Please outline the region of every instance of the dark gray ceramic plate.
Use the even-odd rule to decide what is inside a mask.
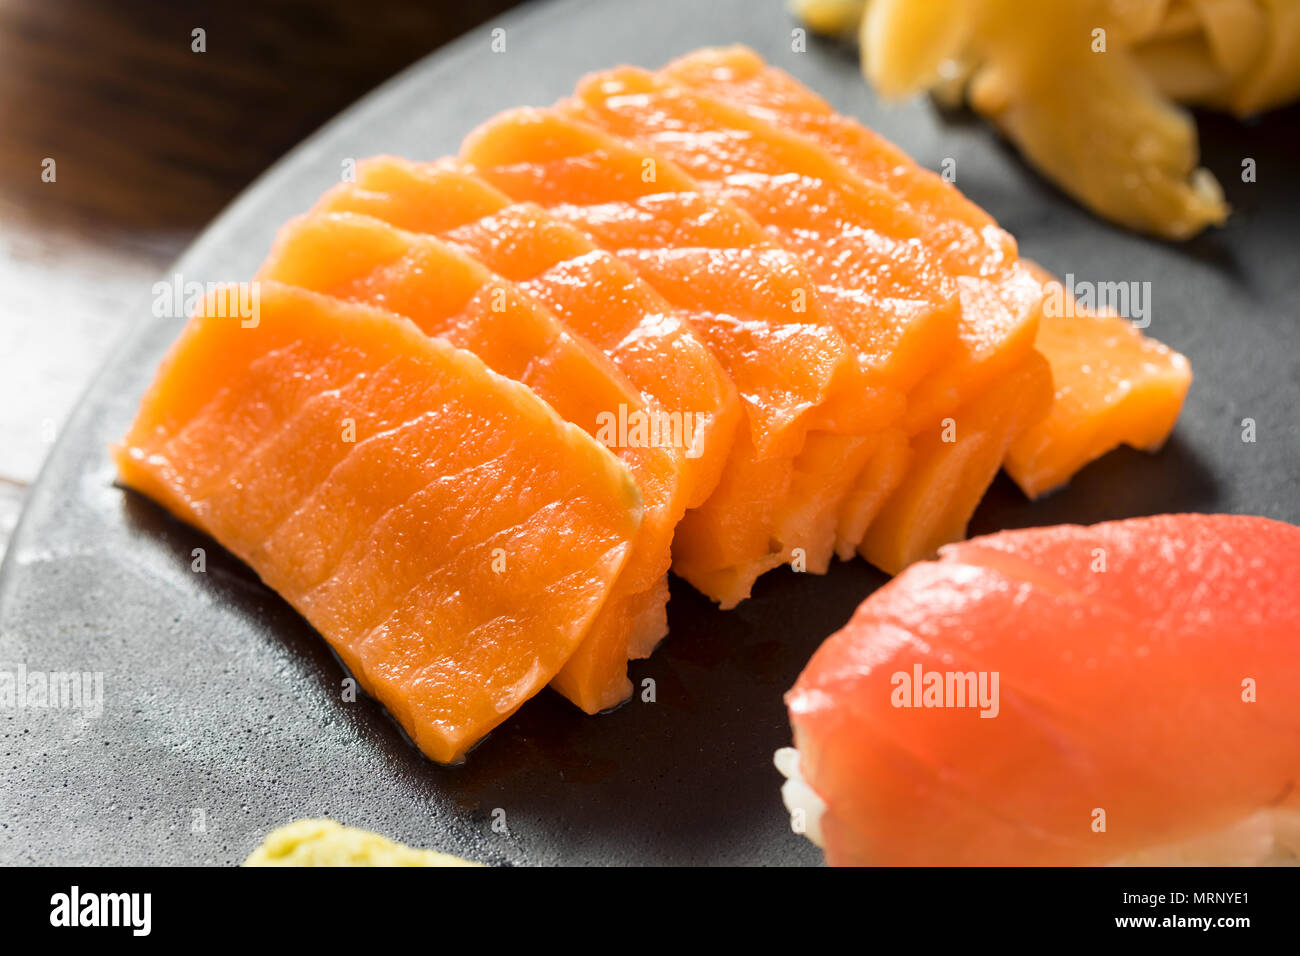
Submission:
[[[98,719],[73,710],[0,709],[0,863],[186,864],[239,862],[267,830],[298,817],[324,815],[485,861],[536,864],[813,864],[820,856],[788,827],[770,754],[789,739],[780,697],[812,652],[884,578],[861,562],[838,565],[825,577],[772,573],[740,609],[724,614],[675,581],[669,639],[653,660],[634,665],[634,678],[656,680],[657,702],[634,701],[612,715],[588,719],[548,692],[528,704],[455,770],[425,762],[373,701],[341,702],[342,670],[316,634],[242,565],[146,500],[117,488],[104,446],[123,431],[179,321],[153,318],[143,293],[136,326],[68,423],[30,500],[0,579],[0,670],[102,672],[105,705]],[[1236,211],[1228,227],[1179,247],[1148,241],[1100,224],[1041,181],[979,123],[938,116],[925,102],[889,108],[874,101],[846,52],[814,42],[805,54],[790,51],[791,23],[778,2],[665,0],[629,3],[565,0],[520,11],[436,53],[358,104],[279,163],[217,220],[175,267],[188,280],[247,278],[265,254],[276,228],[339,178],[342,160],[385,151],[426,159],[454,151],[465,132],[500,108],[558,99],[583,72],[623,62],[654,66],[699,45],[742,41],[895,140],[931,169],[956,158],[958,184],[1020,238],[1024,253],[1081,279],[1150,281],[1153,294],[1152,332],[1190,356],[1198,377],[1174,439],[1159,456],[1120,451],[1087,469],[1065,492],[1032,506],[1000,479],[975,518],[973,531],[1184,510],[1249,512],[1300,521],[1300,317],[1296,111],[1246,126],[1213,117],[1202,121],[1210,166],[1221,175]],[[1238,174],[1244,156],[1257,160],[1258,183],[1242,184]],[[489,52],[492,27],[505,28],[507,52]],[[195,547],[208,548],[207,572],[190,571]],[[1241,441],[1243,418],[1256,421],[1257,442]]]

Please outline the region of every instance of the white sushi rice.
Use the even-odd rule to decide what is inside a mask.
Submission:
[[[1230,826],[1177,844],[1148,848],[1114,860],[1110,865],[1123,866],[1300,866],[1300,810],[1285,808],[1261,810]],[[774,756],[775,766],[786,779],[781,791],[784,804],[791,815],[792,830],[805,836],[818,846],[825,849],[822,827],[826,804],[801,775],[799,751],[791,746],[777,750]]]
[[[822,799],[803,778],[800,770],[799,753],[795,747],[787,747],[777,750],[774,756],[775,766],[786,779],[781,791],[784,804],[791,815],[792,830],[805,836],[820,848],[825,849],[821,825],[826,806]]]

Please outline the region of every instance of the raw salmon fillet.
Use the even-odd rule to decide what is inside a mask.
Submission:
[[[525,386],[490,372],[476,356],[426,335],[412,324],[381,310],[349,304],[272,282],[262,282],[256,322],[242,323],[229,288],[209,297],[170,350],[115,456],[122,481],[208,533],[249,565],[324,636],[368,692],[379,698],[428,757],[452,763],[554,677],[582,642],[617,581],[641,526],[641,497],[628,470],[605,448],[565,421]]]
[[[799,258],[773,243],[751,217],[729,202],[712,199],[668,159],[615,138],[552,109],[524,108],[499,114],[470,133],[459,155],[477,174],[517,201],[536,203],[630,265],[662,295],[689,316],[735,384],[747,410],[752,443],[760,458],[797,454],[809,427],[839,427],[869,432],[895,420],[901,412],[902,394],[886,389],[873,390],[857,373],[856,359],[820,300],[814,281]]]
[[[1069,313],[1042,313],[1037,322],[1036,348],[1049,360],[1056,383],[1056,398],[1046,418],[1013,443],[1005,466],[1028,496],[1035,497],[1063,484],[1084,465],[1122,443],[1145,451],[1159,448],[1172,430],[1192,375],[1183,356],[1142,335],[1119,316],[1090,317],[1078,311],[1070,301]],[[838,114],[820,97],[743,46],[699,50],[671,63],[664,72],[694,90],[720,96],[754,115],[811,138],[867,180],[887,186],[927,224],[923,237],[956,276],[992,279],[1018,263],[1014,240],[949,182],[919,166],[894,145],[850,117]],[[1032,262],[1020,260],[1017,284],[1012,286],[1005,337],[1016,331],[1014,302],[1041,302],[1023,283],[1028,278],[1042,285],[1055,280]],[[968,294],[963,290],[964,315],[970,312]]]
[[[674,552],[676,572],[727,608],[745,597],[758,575],[791,559],[823,572],[833,550],[837,508],[824,495],[832,488],[845,489],[869,451],[863,437],[899,419],[904,401],[896,390],[871,387],[822,304],[817,286],[797,257],[774,245],[750,217],[727,201],[709,198],[666,158],[632,146],[552,110],[528,109],[504,112],[471,133],[460,155],[477,173],[516,199],[537,202],[627,263],[691,319],[736,384],[748,412],[749,429],[738,440],[720,484],[708,502],[688,514],[679,530]],[[801,458],[812,428],[816,436],[816,450]],[[816,503],[800,492],[810,481],[818,490]],[[814,461],[826,468],[831,479],[809,473]]]
[[[821,98],[743,47],[698,50],[668,65],[661,74],[691,90],[741,108],[748,115],[801,136],[826,151],[864,181],[888,191],[920,224],[918,239],[956,281],[961,304],[956,346],[943,365],[909,393],[904,429],[925,445],[960,408],[968,407],[1000,380],[1017,375],[1031,360],[1040,316],[1041,284],[1018,260],[1015,241],[951,184],[916,164],[896,147],[852,119],[836,113]],[[928,497],[933,507],[943,500],[950,513],[934,526],[964,527],[981,496],[996,475],[1000,462],[984,457],[986,467],[978,473],[955,443],[948,451],[960,459],[942,470],[927,466],[923,455],[899,480],[899,496]],[[850,535],[864,523],[861,499],[843,510],[838,551],[849,554],[856,543]],[[918,489],[928,477],[959,470],[974,486],[953,499],[948,487]],[[899,516],[882,515],[882,523],[916,539],[924,537],[922,530],[901,525]],[[895,500],[876,492],[873,500],[883,512],[895,508]],[[880,531],[873,546],[862,550],[868,556],[881,553]],[[889,460],[876,464],[877,471],[886,472]],[[890,545],[895,551],[904,544],[900,539]]]
[[[690,323],[616,259],[598,249],[580,233],[534,206],[512,204],[508,197],[478,177],[448,164],[417,164],[390,157],[378,157],[358,164],[357,180],[336,185],[317,203],[317,211],[349,211],[371,216],[411,232],[434,235],[461,247],[491,270],[516,283],[575,331],[605,353],[643,395],[649,409],[670,415],[677,434],[690,445],[685,467],[688,506],[700,505],[717,485],[742,414],[733,384]]]
[[[912,562],[932,557],[940,546],[963,538],[971,516],[1006,456],[1010,444],[1031,425],[1040,420],[1054,398],[1050,365],[1035,351],[1023,366],[951,415],[941,427],[912,437],[908,466],[902,482],[882,506],[859,546],[859,552],[871,563],[890,574],[897,574]]]
[[[379,306],[411,320],[425,332],[475,353],[495,372],[528,385],[562,417],[601,440],[603,425],[622,408],[630,416],[647,414],[640,395],[607,358],[512,283],[492,273],[458,249],[428,236],[408,233],[371,217],[348,213],[323,213],[298,218],[283,228],[258,277],[283,282],[345,299]],[[626,674],[628,658],[646,657],[666,634],[667,577],[674,528],[685,510],[684,451],[660,447],[624,447],[612,449],[628,468],[643,495],[644,513],[641,528],[622,575],[584,641],[553,681],[553,685],[588,714],[609,708],[628,698],[633,690]]]
[[[788,804],[809,814],[807,827],[833,864],[928,865],[1245,864],[1296,861],[1300,846],[1300,661],[1295,645],[1300,629],[1300,527],[1248,516],[1168,515],[1081,527],[1066,526],[1000,533],[943,548],[939,561],[916,564],[866,600],[848,624],[822,644],[787,697],[797,751],[781,753]]]
[[[1097,314],[1082,308],[1051,274],[1032,263],[1026,263],[1040,283],[1055,285],[1055,307],[1044,309],[1037,336],[1037,348],[1051,363],[1056,395],[1047,416],[1012,442],[1004,467],[1028,497],[1036,498],[1068,482],[1085,465],[1122,444],[1144,451],[1157,451],[1169,438],[1193,378],[1186,357],[1138,331],[1130,321],[1112,313]]]
[[[609,352],[630,377],[655,384],[652,376],[668,374],[688,388],[693,378],[682,373],[690,367],[661,352],[659,327],[670,314],[680,322],[670,304],[619,260],[596,249],[584,235],[531,203],[513,203],[478,177],[447,164],[420,166],[384,158],[362,164],[357,184],[344,184],[329,192],[317,208],[357,210],[445,238],[509,278]],[[755,456],[743,430],[726,464],[729,474],[712,487],[708,505],[690,510],[679,529],[674,549],[675,569],[694,584],[726,603],[733,593],[719,591],[706,570],[695,574],[690,541],[719,539],[718,503],[727,500],[722,488],[755,483],[735,478]],[[749,572],[753,577],[782,559],[771,555],[771,530],[777,519],[769,514],[759,538],[763,544]],[[647,335],[631,334],[628,329],[650,328]],[[792,462],[785,461],[785,471],[792,474]],[[705,504],[692,497],[692,505]]]
[[[933,255],[916,240],[924,226],[886,190],[860,180],[817,145],[726,104],[641,69],[625,67],[589,75],[579,83],[575,97],[560,106],[573,115],[667,157],[695,179],[706,193],[732,201],[752,215],[780,244],[802,256],[840,330],[859,353],[860,364],[874,382],[908,392],[949,358],[955,346],[960,305],[957,286]]]
[[[661,74],[697,93],[739,108],[748,115],[806,139],[827,152],[865,182],[888,192],[918,223],[917,238],[956,282],[961,304],[957,349],[939,369],[908,394],[907,428],[914,434],[962,405],[1026,358],[1032,349],[1038,321],[1039,285],[1019,264],[1015,240],[951,184],[917,164],[895,146],[851,118],[834,112],[821,98],[744,47],[702,49],[670,63]]]
[[[255,284],[210,293],[164,361],[115,457],[122,480],[216,538],[305,616],[430,758],[452,764],[546,683],[592,714],[629,698],[628,659],[647,656],[666,633],[669,567],[725,608],[747,598],[758,575],[782,564],[817,573],[855,552],[899,578],[821,650],[789,698],[800,754],[781,758],[793,785],[822,809],[831,862],[1089,862],[1142,860],[1204,827],[1238,827],[1300,853],[1300,801],[1282,787],[1281,753],[1294,771],[1300,711],[1223,711],[1194,703],[1216,692],[1212,677],[1259,671],[1295,701],[1300,664],[1275,659],[1296,615],[1276,594],[1294,592],[1298,529],[1250,519],[1192,517],[996,536],[954,547],[995,473],[1004,465],[1030,497],[1048,492],[1118,443],[1154,450],[1169,436],[1191,379],[1186,361],[1115,315],[1052,308],[1046,273],[1020,258],[1014,240],[953,186],[743,47],[698,50],[655,72],[626,66],[588,76],[557,106],[506,111],[471,133],[458,156],[430,163],[375,157],[282,231]],[[982,763],[980,731],[925,716],[901,736],[880,697],[861,704],[881,663],[915,650],[935,665],[1007,656],[1010,721]],[[1106,799],[1117,818],[1110,842],[1067,833],[1077,801]],[[1201,719],[1207,739],[1237,750],[1252,732],[1271,736],[1252,751],[1195,766],[1185,727]],[[1137,700],[1145,667],[1176,715],[1124,734],[1151,714]],[[1195,812],[1162,820],[1154,794],[1187,793]],[[1053,793],[1045,768],[1064,753],[1072,787]],[[1175,762],[1154,772],[1137,761],[1167,745]],[[1238,779],[1253,774],[1282,794],[1269,803]],[[1206,597],[1204,580],[1237,584],[1232,599]],[[1246,560],[1250,533],[1261,539],[1262,566]],[[251,322],[240,306],[260,291]]]
[[[632,68],[599,73],[581,82],[571,110],[605,127],[661,149],[691,173],[748,210],[788,247],[800,251],[822,284],[823,297],[836,306],[845,330],[856,329],[864,369],[883,370],[887,380],[909,390],[904,427],[915,443],[931,443],[958,410],[976,403],[993,383],[1039,366],[1034,354],[1039,286],[1016,262],[989,264],[995,275],[954,275],[940,248],[924,239],[932,214],[919,215],[886,186],[866,181],[817,142],[732,105],[724,96],[705,96],[674,80],[669,70],[655,76]],[[836,548],[842,554],[855,545],[846,532],[865,518],[879,525],[871,545],[858,548],[869,561],[892,555],[927,556],[911,550],[939,527],[963,527],[1001,463],[982,456],[965,456],[940,470],[915,453],[898,489],[874,489],[840,504]],[[912,525],[919,514],[908,502],[917,497],[946,508],[941,520]],[[942,474],[959,474],[973,486],[954,496],[950,484],[919,489],[920,483]],[[897,475],[891,459],[862,470],[863,479]],[[1000,435],[980,444],[1006,444],[1010,437]],[[863,513],[867,503],[881,509],[878,516]],[[895,541],[883,542],[886,527],[895,531]],[[897,571],[891,556],[883,569]]]
[[[825,100],[785,72],[764,62],[753,50],[738,46],[703,48],[672,61],[662,70],[666,76],[701,93],[722,99],[756,117],[813,140],[865,180],[885,186],[926,223],[925,239],[954,275],[981,275],[991,266],[1016,262],[1017,250],[1015,239],[999,227],[992,217],[943,178],[919,165],[899,147],[849,116],[838,113]]]
[[[907,432],[901,426],[883,430],[878,436],[866,464],[853,478],[851,491],[840,504],[836,520],[835,552],[843,560],[850,560],[855,556],[868,530],[895,491],[902,486],[914,457],[914,451]]]

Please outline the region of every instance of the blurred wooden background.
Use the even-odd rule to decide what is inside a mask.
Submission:
[[[515,4],[519,0],[318,0],[265,0],[258,2],[136,0],[0,0],[0,289],[0,487],[0,555],[12,531],[26,490],[81,390],[123,331],[130,304],[143,300],[167,266],[214,215],[270,163],[355,99],[417,59]],[[193,50],[195,29],[204,30],[205,52]],[[41,177],[53,159],[53,181]]]

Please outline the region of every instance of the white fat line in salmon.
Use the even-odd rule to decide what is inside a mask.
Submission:
[[[912,672],[898,671],[891,676],[891,704],[896,708],[978,708],[980,718],[993,718],[999,714],[999,672],[981,671],[954,672],[924,671],[920,663],[913,665]]]
[[[103,714],[103,672],[74,672],[29,670],[23,663],[13,667],[0,665],[0,710],[51,709],[80,709],[86,717],[97,718]]]
[[[629,409],[626,404],[620,404],[617,411],[602,411],[596,415],[596,440],[610,448],[669,448],[684,449],[688,458],[698,458],[702,451],[698,438],[707,430],[708,414],[689,412],[668,412],[655,409]]]
[[[1054,280],[1043,283],[1043,314],[1048,317],[1085,317],[1101,312],[1112,312],[1132,322],[1135,328],[1144,329],[1151,324],[1151,281],[1119,281],[1095,282],[1084,280],[1076,281],[1074,274],[1067,273],[1063,283]]]
[[[156,282],[152,287],[153,298],[151,312],[153,316],[160,318],[188,318],[206,303],[211,303],[217,318],[239,318],[243,328],[256,328],[260,323],[260,284],[255,281],[236,284],[211,282],[205,283],[195,280],[186,281],[180,273],[175,273],[170,280]],[[233,290],[229,295],[216,294],[227,287]]]

